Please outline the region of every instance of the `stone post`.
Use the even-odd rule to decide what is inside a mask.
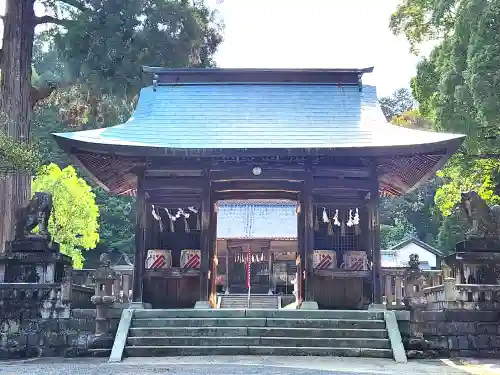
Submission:
[[[129,303],[130,301],[129,297],[129,293],[131,289],[132,281],[132,275],[130,274],[125,273],[122,275],[122,279],[123,299],[123,303]]]
[[[385,296],[387,307],[388,307],[392,306],[393,300],[393,295],[392,282],[393,276],[391,275],[386,275],[385,278]]]
[[[106,253],[100,256],[101,267],[96,270],[95,281],[95,295],[91,297],[91,301],[96,307],[96,330],[95,335],[98,336],[108,334],[110,329],[109,325],[108,312],[109,308],[114,301],[113,294],[113,285],[118,276],[111,268],[109,258]]]
[[[396,306],[401,306],[402,304],[403,299],[402,286],[402,276],[400,275],[396,275],[395,278],[395,296]]]
[[[444,303],[443,301],[444,306],[443,307],[447,309],[448,305],[452,304],[457,301],[456,280],[453,278],[445,278],[444,281]]]

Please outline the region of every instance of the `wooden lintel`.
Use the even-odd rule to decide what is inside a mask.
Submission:
[[[338,189],[357,190],[369,191],[373,183],[368,179],[352,179],[344,178],[340,179],[336,178],[314,177],[312,184],[312,188],[314,191],[321,190],[334,190]]]
[[[181,168],[177,169],[169,168],[164,169],[149,169],[145,172],[147,177],[171,177],[175,176],[186,177],[199,177],[202,175],[202,171],[200,170],[185,169]]]
[[[370,176],[370,169],[366,167],[335,167],[317,166],[313,168],[313,175],[319,177],[334,177],[338,178],[342,177],[349,178],[366,178]]]
[[[183,189],[203,189],[203,179],[196,177],[172,177],[170,178],[150,178],[145,181],[145,188],[147,191],[156,190]]]
[[[256,181],[275,180],[302,181],[306,178],[304,172],[299,170],[288,170],[272,169],[262,168],[262,172],[259,176],[254,175],[251,168],[247,168],[243,169],[239,168],[238,169],[228,170],[211,170],[210,177],[212,181],[220,181],[243,180]]]
[[[201,200],[197,201],[185,200],[173,200],[169,201],[163,200],[158,200],[153,200],[147,202],[157,207],[170,209],[174,209],[181,208],[185,209],[189,207],[194,207],[199,208],[201,205]]]
[[[365,206],[368,202],[363,200],[354,198],[338,198],[330,196],[317,196],[313,195],[313,205],[319,205],[329,207],[342,206],[346,207],[347,206],[352,208]]]
[[[281,181],[260,181],[240,180],[237,181],[218,181],[212,182],[212,186],[213,190],[218,191],[290,191],[294,191],[298,192],[301,187],[301,182]]]
[[[290,200],[297,201],[297,193],[292,192],[272,191],[233,191],[231,192],[214,192],[214,200],[251,200],[253,199],[258,200]]]

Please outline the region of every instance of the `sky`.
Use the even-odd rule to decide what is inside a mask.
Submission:
[[[409,86],[409,82],[415,71],[419,58],[410,54],[408,44],[403,37],[395,37],[388,28],[390,15],[395,10],[399,0],[206,0],[211,7],[217,9],[219,18],[225,23],[225,39],[216,56],[217,65],[223,68],[360,68],[375,66],[374,72],[364,76],[363,83],[377,85],[379,97],[389,95],[396,89]],[[0,14],[4,12],[5,0],[0,0]],[[427,54],[432,46],[423,46],[422,53]],[[38,14],[44,9],[37,9]]]

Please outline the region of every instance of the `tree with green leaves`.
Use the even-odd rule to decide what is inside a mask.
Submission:
[[[54,162],[63,168],[71,163],[70,159],[63,153],[50,136],[52,132],[75,131],[109,126],[122,123],[130,117],[140,88],[151,83],[140,76],[140,65],[154,65],[166,67],[214,67],[213,55],[222,40],[222,23],[218,21],[215,13],[204,5],[202,1],[156,0],[142,1],[91,0],[84,2],[93,11],[73,10],[66,14],[75,21],[64,29],[54,28],[36,35],[33,64],[38,77],[37,81],[71,82],[71,84],[54,91],[52,95],[35,108],[33,134],[44,164]],[[101,188],[93,188],[100,213],[100,241],[98,246],[118,249],[130,253],[134,248],[135,207],[133,197],[112,197]]]
[[[33,190],[52,193],[53,207],[49,222],[49,232],[53,240],[60,244],[61,252],[71,257],[75,268],[82,268],[84,259],[82,251],[89,250],[95,248],[99,240],[99,210],[95,202],[95,196],[90,187],[83,179],[78,177],[74,168],[69,166],[61,170],[56,164],[51,164],[42,168],[33,181]]]
[[[467,138],[462,148],[440,173],[445,183],[437,190],[435,199],[445,217],[458,215],[455,208],[460,198],[460,192],[464,190],[476,190],[489,204],[499,202],[500,194],[500,82],[498,74],[500,63],[500,37],[497,31],[500,27],[500,0],[403,0],[392,16],[390,26],[394,33],[405,35],[415,51],[422,42],[433,40],[438,43],[428,58],[423,59],[417,68],[417,74],[412,81],[412,91],[419,104],[419,111],[438,130],[466,134]],[[454,222],[461,221],[455,216]]]

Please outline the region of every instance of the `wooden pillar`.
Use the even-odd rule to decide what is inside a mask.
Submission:
[[[212,213],[211,189],[210,182],[209,169],[205,169],[202,177],[204,181],[201,208],[201,234],[200,232],[201,252],[200,279],[200,301],[208,301],[208,290],[209,286],[208,279],[208,274],[210,267],[211,245],[212,241],[211,230],[211,225],[210,225]]]
[[[304,229],[304,251],[305,255],[304,259],[305,281],[304,301],[314,301],[313,268],[314,231],[314,219],[313,210],[312,187],[312,168],[308,165],[306,169],[306,174],[303,191],[303,207]]]
[[[370,221],[371,243],[373,262],[372,276],[373,296],[373,304],[378,305],[382,304],[381,260],[380,237],[379,206],[380,197],[379,194],[379,185],[377,167],[375,160],[372,167],[371,179],[372,183],[370,191]]]
[[[143,282],[145,270],[146,240],[147,211],[146,207],[145,175],[144,169],[140,169],[137,173],[136,213],[135,247],[134,266],[134,273],[133,282],[132,301],[135,303],[143,303]]]
[[[211,270],[210,274],[209,291],[209,295],[211,304],[215,309],[217,302],[217,286],[216,282],[217,274],[217,265],[219,260],[217,250],[217,225],[218,211],[216,208],[216,201],[213,200],[213,194],[211,194],[211,217],[209,229],[210,235],[211,237],[209,253],[210,268]]]
[[[303,192],[299,192],[298,199],[297,206],[298,204],[297,225],[297,241],[298,251],[300,262],[297,262],[297,304],[299,307],[304,298],[304,279],[305,271],[304,273],[305,255],[305,248],[304,215]]]

